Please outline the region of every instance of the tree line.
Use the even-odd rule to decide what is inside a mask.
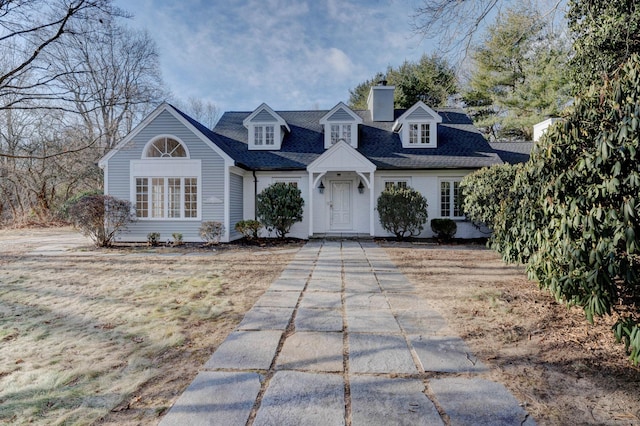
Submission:
[[[503,165],[481,170],[466,177],[462,183],[465,213],[470,220],[487,225],[494,232],[489,243],[506,261],[525,264],[530,277],[559,301],[582,308],[588,321],[604,315],[614,315],[616,320],[613,332],[616,339],[624,343],[634,364],[640,363],[640,199],[640,157],[640,11],[635,1],[574,0],[569,2],[569,28],[573,36],[573,52],[565,67],[574,101],[562,111],[562,119],[551,127],[534,147],[530,160],[522,165]]]
[[[147,32],[133,30],[126,25],[129,14],[113,5],[111,0],[32,0],[28,1],[0,0],[0,50],[3,60],[0,66],[0,224],[55,221],[67,201],[81,193],[101,191],[103,175],[96,165],[97,160],[112,148],[146,115],[159,103],[172,97],[162,81],[156,45]],[[217,109],[211,103],[196,99],[182,100],[173,99],[176,103],[210,125],[217,119]]]

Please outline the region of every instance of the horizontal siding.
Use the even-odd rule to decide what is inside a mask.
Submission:
[[[165,221],[159,220],[138,220],[128,226],[125,230],[118,233],[115,241],[136,242],[143,242],[147,240],[147,235],[152,232],[156,232],[160,233],[160,242],[173,241],[172,233],[181,233],[185,242],[199,242],[203,241],[199,234],[199,230],[201,222],[197,220],[191,221],[181,221],[169,220]]]
[[[243,213],[244,209],[243,200],[243,177],[232,173],[230,175],[230,224],[229,222],[230,230],[230,240],[241,238],[243,235],[235,230],[235,224],[243,219]]]
[[[264,109],[254,116],[251,120],[252,123],[274,123],[278,121],[278,119],[272,115],[266,110]]]
[[[355,121],[353,117],[344,109],[340,108],[329,117],[328,116],[327,121],[336,121],[345,122],[343,121],[353,122]]]
[[[418,107],[417,109],[407,116],[407,120],[432,120],[436,117],[434,117],[424,109],[420,107]]]
[[[172,135],[181,141],[187,146],[191,159],[200,159],[202,165],[200,186],[201,184],[201,217],[203,221],[217,221],[224,222],[224,178],[225,166],[224,159],[214,151],[194,133],[167,111],[163,112],[138,133],[127,145],[123,147],[108,160],[108,182],[109,194],[116,197],[133,201],[136,194],[130,194],[131,177],[130,172],[130,160],[141,160],[143,147],[152,139],[159,135]],[[185,241],[201,241],[198,232],[200,221],[184,220],[180,221],[162,220],[139,220],[129,226],[128,230],[122,233],[121,238],[128,241],[146,241],[146,235],[150,232],[160,232],[163,240],[171,237],[172,232],[181,232]],[[170,160],[167,160],[167,176],[170,176]]]

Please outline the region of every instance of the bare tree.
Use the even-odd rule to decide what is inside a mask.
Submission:
[[[133,31],[110,22],[106,22],[91,30],[83,31],[90,36],[71,37],[64,46],[60,46],[50,54],[51,60],[61,77],[58,83],[71,95],[72,103],[87,131],[87,139],[99,141],[99,146],[103,153],[111,149],[153,105],[159,103],[166,97],[160,73],[159,59],[155,43],[145,31]]]
[[[523,0],[423,0],[422,5],[416,8],[413,18],[413,30],[427,38],[438,38],[438,47],[442,53],[451,53],[455,51],[460,51],[466,56],[475,39],[475,35],[483,30],[488,19],[493,19],[495,14],[500,11],[503,7],[523,4]],[[566,0],[543,0],[534,2],[533,7],[542,9],[542,16],[553,20],[555,13],[566,5]],[[532,0],[527,0],[530,4]]]
[[[220,117],[220,112],[217,106],[210,101],[205,101],[199,98],[190,97],[185,101],[180,99],[176,99],[172,101],[176,107],[183,111],[202,124],[211,129],[214,127]]]
[[[31,109],[43,106],[38,101],[45,102],[62,98],[67,94],[54,84],[62,75],[51,69],[51,64],[45,59],[46,53],[57,46],[64,44],[71,35],[78,36],[82,31],[79,24],[89,21],[102,21],[108,17],[123,13],[111,5],[111,0],[0,0],[0,49],[3,53],[3,59],[0,71],[0,109],[17,108]]]
[[[55,216],[60,206],[71,196],[80,191],[99,188],[101,176],[97,167],[87,157],[96,157],[88,154],[87,150],[80,150],[76,148],[88,144],[76,130],[65,123],[65,112],[58,110],[49,110],[41,109],[36,111],[14,110],[0,110],[0,148],[11,155],[0,157],[0,210],[3,214],[0,219],[14,223],[28,221],[47,221]],[[52,155],[63,151],[65,155]]]

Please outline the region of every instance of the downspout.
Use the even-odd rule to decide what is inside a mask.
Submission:
[[[252,171],[252,172],[254,179],[254,220],[257,220],[257,192],[258,182],[255,170]]]

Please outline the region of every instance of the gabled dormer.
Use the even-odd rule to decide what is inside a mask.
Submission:
[[[247,118],[243,120],[244,127],[248,129],[248,146],[249,150],[280,150],[283,139],[286,131],[290,132],[290,129],[285,120],[265,103],[263,103],[251,114]]]
[[[346,105],[340,101],[336,106],[320,119],[320,124],[323,125],[324,135],[324,146],[326,150],[339,141],[343,140],[354,148],[358,148],[358,125],[363,122],[362,118],[354,112]]]
[[[442,117],[420,100],[399,117],[395,122],[392,130],[399,133],[403,148],[437,148],[437,124],[442,122]]]

